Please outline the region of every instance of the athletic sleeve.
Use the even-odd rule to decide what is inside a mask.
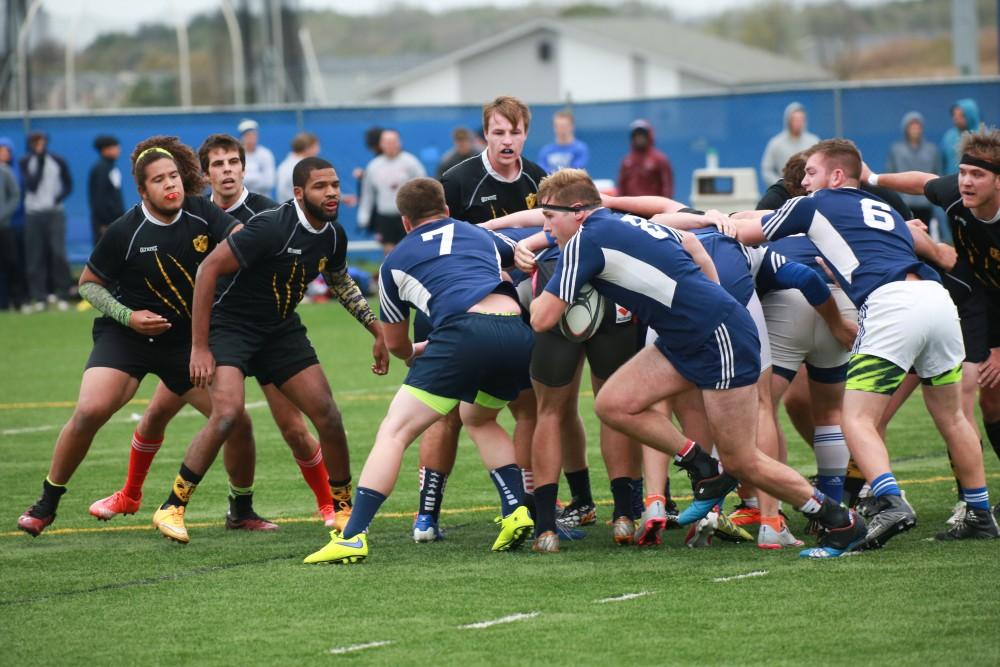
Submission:
[[[953,205],[955,202],[961,200],[957,174],[953,174],[934,179],[927,182],[924,187],[924,194],[931,203],[946,209]]]
[[[552,276],[544,290],[551,293],[563,301],[569,303],[573,301],[578,293],[581,286],[603,270],[604,260],[602,252],[591,244],[582,239],[582,235],[578,232],[566,245],[558,259]]]
[[[768,249],[757,275],[757,287],[762,294],[770,291],[788,289],[797,289],[801,291],[811,305],[816,306],[826,301],[831,295],[829,288],[821,276],[805,265],[789,260],[781,254]]]
[[[280,251],[285,240],[282,233],[282,226],[272,216],[255,216],[241,229],[226,238],[234,255],[242,268],[248,268],[263,259]]]
[[[802,196],[790,198],[779,210],[763,216],[761,223],[764,235],[769,241],[800,233],[808,233],[816,209],[815,202],[811,197]]]
[[[379,271],[379,320],[391,324],[407,321],[409,317],[409,305],[400,297],[397,285],[393,277],[390,262],[384,262]]]
[[[101,237],[94,248],[87,262],[87,267],[96,275],[107,283],[113,283],[118,279],[127,262],[129,232],[128,225],[122,218],[108,227],[107,231]]]
[[[488,230],[500,258],[502,267],[508,267],[514,265],[514,254],[516,242],[504,234]]]

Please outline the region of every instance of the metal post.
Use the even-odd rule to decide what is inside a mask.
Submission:
[[[186,21],[178,12],[175,27],[177,37],[179,56],[178,60],[179,74],[179,94],[181,107],[186,108],[192,107],[192,91],[189,41]]]
[[[43,0],[33,0],[18,31],[17,41],[18,83],[19,94],[18,98],[19,106],[26,116],[30,110],[30,100],[28,99],[27,42],[31,26],[35,17],[42,6]]]
[[[284,33],[282,16],[284,0],[270,0],[271,26],[272,63],[272,78],[277,102],[282,103],[286,101],[286,78],[284,54]]]
[[[234,103],[238,106],[243,106],[245,102],[245,68],[242,32],[234,10],[229,0],[220,0],[220,7],[225,20],[230,39],[233,64],[233,75]]]
[[[952,0],[951,12],[952,24],[953,61],[958,74],[962,76],[976,76],[979,72],[978,36],[976,16],[976,3],[972,0]]]

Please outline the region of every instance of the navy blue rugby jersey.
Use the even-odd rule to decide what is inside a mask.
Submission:
[[[494,291],[504,282],[501,276],[501,267],[513,263],[514,242],[500,234],[450,218],[444,218],[420,226],[409,232],[385,259],[380,269],[380,319],[388,324],[407,321],[412,306],[428,317],[433,328],[439,327],[450,317],[463,313]],[[516,297],[511,287],[511,297]]]
[[[886,203],[870,194],[854,188],[822,189],[808,196],[791,198],[778,210],[763,217],[761,222],[766,239],[772,240],[803,233],[812,241],[850,299],[859,308],[874,290],[888,283],[905,279],[906,274],[913,273],[926,280],[940,281],[937,272],[918,258],[914,249],[913,237],[901,216]]]

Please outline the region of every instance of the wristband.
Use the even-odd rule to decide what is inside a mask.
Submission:
[[[878,186],[879,174],[875,173],[876,172],[871,172],[867,179],[868,184],[874,186]]]

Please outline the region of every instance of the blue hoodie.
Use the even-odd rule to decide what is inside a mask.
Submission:
[[[941,143],[941,149],[944,165],[944,174],[958,173],[958,163],[961,156],[958,153],[958,146],[963,132],[953,126],[944,133]],[[977,104],[972,98],[964,98],[957,101],[951,108],[959,107],[963,112],[967,122],[967,131],[975,132],[979,130],[981,122],[979,109]]]

